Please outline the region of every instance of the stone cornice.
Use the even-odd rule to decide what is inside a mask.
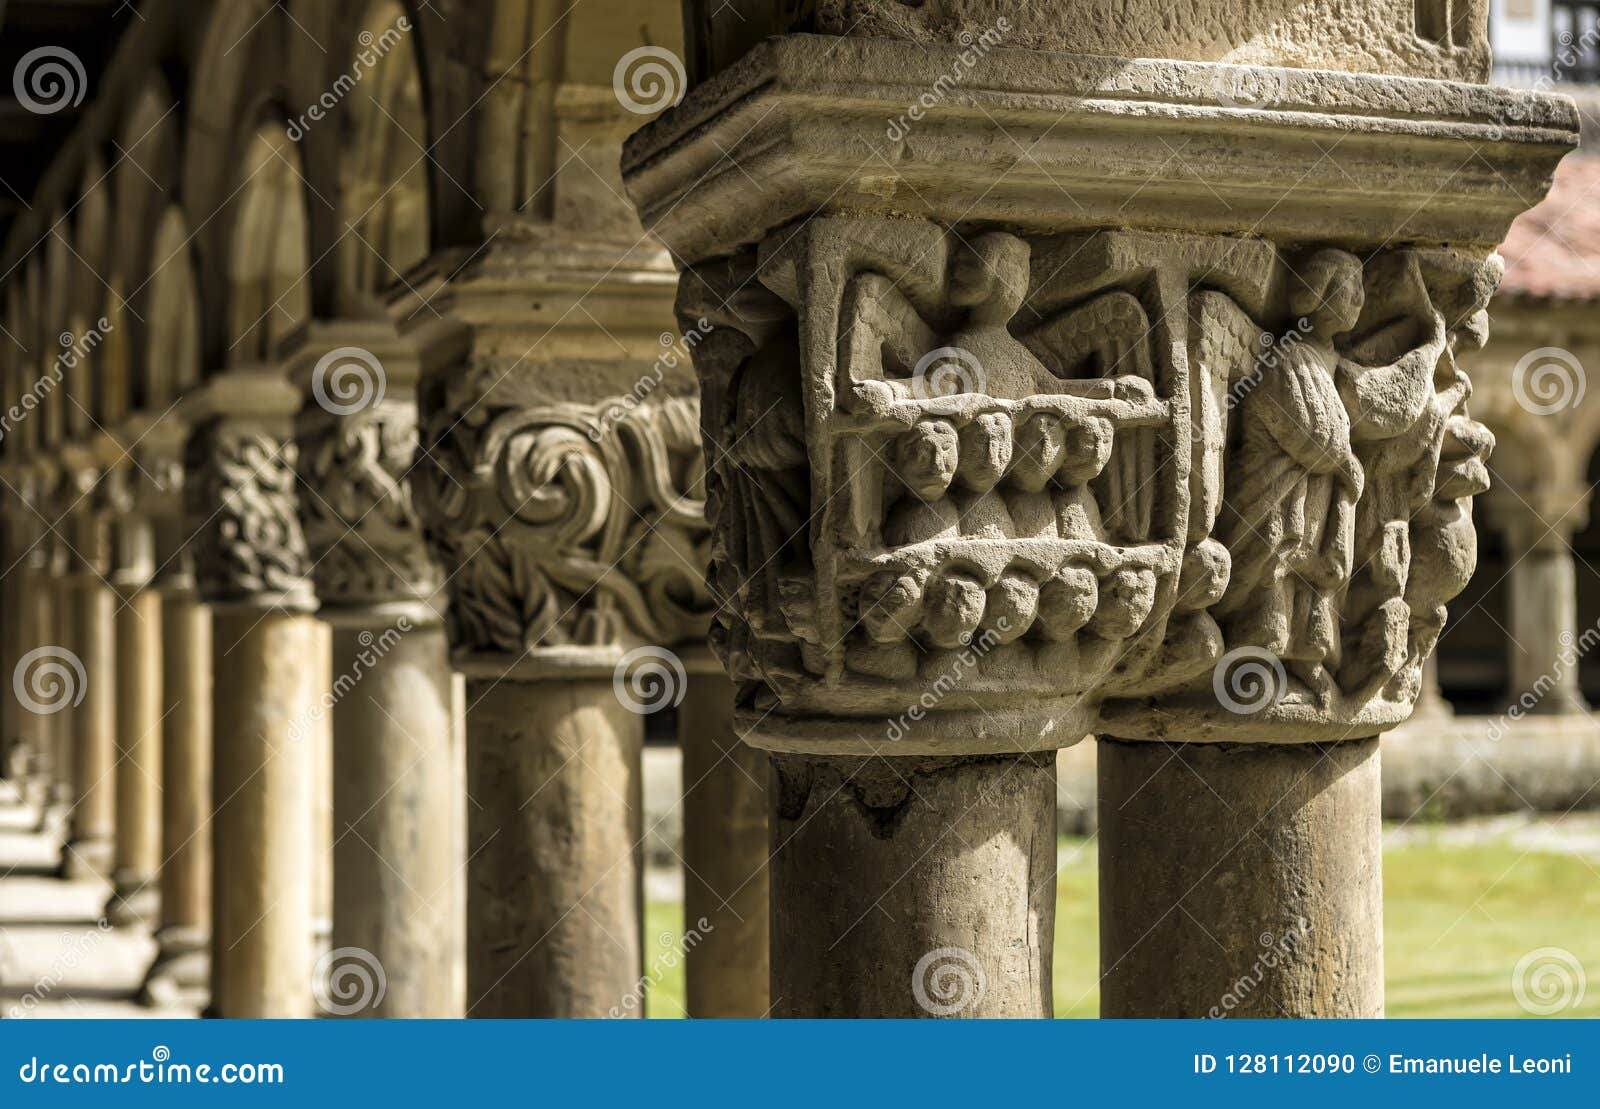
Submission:
[[[1579,116],[1568,97],[1441,81],[1142,59],[1133,60],[995,49],[894,142],[887,131],[955,68],[961,47],[793,35],[768,40],[634,136],[625,148],[624,177],[645,222],[685,261],[714,257],[791,220],[823,212],[912,214],[944,222],[993,223],[1020,230],[1129,225],[1366,245],[1399,239],[1493,248],[1516,217],[1544,192],[1555,164],[1577,141]],[[1265,94],[1260,107],[1237,107],[1218,92],[1244,71]]]

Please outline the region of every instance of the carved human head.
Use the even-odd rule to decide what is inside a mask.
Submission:
[[[923,620],[923,629],[927,638],[933,645],[944,648],[954,648],[966,644],[983,619],[986,603],[985,590],[976,579],[960,573],[951,573],[937,579],[928,587],[926,609]]]
[[[1058,641],[1070,638],[1090,620],[1098,606],[1099,593],[1098,580],[1092,571],[1083,567],[1065,567],[1041,587],[1038,603],[1036,625],[1045,637]]]
[[[952,260],[950,274],[950,300],[953,305],[969,308],[969,317],[974,323],[1003,324],[1015,316],[1025,298],[1029,274],[1030,248],[1024,240],[1005,232],[991,232],[976,237],[971,244],[971,250],[958,252]]]
[[[1132,635],[1141,628],[1153,610],[1156,582],[1153,571],[1140,568],[1123,568],[1113,572],[1102,585],[1102,598],[1091,624],[1091,631],[1105,639],[1123,639]]]
[[[870,638],[878,643],[897,643],[908,638],[921,618],[923,595],[922,583],[916,576],[885,571],[874,575],[863,584],[860,596],[860,616],[863,627]]]
[[[1064,457],[1059,470],[1060,480],[1067,485],[1080,485],[1096,477],[1103,469],[1111,455],[1113,443],[1113,428],[1109,421],[1101,419],[1090,419],[1085,421],[1069,423],[1066,428]]]
[[[959,457],[956,479],[962,487],[975,493],[985,493],[995,488],[1005,475],[1013,456],[1013,443],[1010,417],[1003,413],[990,413],[979,416],[961,428],[959,434]]]
[[[1290,311],[1293,316],[1310,320],[1314,334],[1329,338],[1351,331],[1356,325],[1365,302],[1362,263],[1349,252],[1334,248],[1325,248],[1316,251],[1297,267],[1290,279]]]
[[[939,501],[946,493],[956,472],[959,455],[958,436],[955,427],[946,420],[925,420],[895,438],[894,469],[908,490],[925,501]]]
[[[986,609],[982,624],[982,633],[993,633],[993,643],[1009,643],[1021,637],[1033,624],[1037,614],[1041,588],[1032,576],[1008,569],[988,592]]]
[[[1046,413],[1038,413],[1026,419],[1017,430],[1009,479],[1010,484],[1026,492],[1034,493],[1043,491],[1050,483],[1060,468],[1066,454],[1066,429],[1059,417]]]

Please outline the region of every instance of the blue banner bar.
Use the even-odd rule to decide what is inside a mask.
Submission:
[[[397,1105],[542,1105],[754,1107],[869,1105],[883,1109],[925,1098],[940,1106],[999,1106],[1020,1095],[1067,1107],[1093,1096],[1136,1107],[1170,1096],[1308,1105],[1418,1107],[1417,1097],[1448,1096],[1450,1107],[1481,1103],[1506,1109],[1529,1097],[1551,1097],[1558,1106],[1600,1105],[1600,1023],[1589,1021],[1131,1022],[659,1022],[132,1021],[0,1023],[0,1107],[58,1103],[177,1104],[228,1103],[360,1106],[391,1097]]]

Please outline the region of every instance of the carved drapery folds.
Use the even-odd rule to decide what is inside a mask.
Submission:
[[[416,407],[410,401],[387,400],[349,415],[335,415],[313,404],[302,411],[297,428],[302,522],[314,563],[313,574],[318,598],[326,605],[362,605],[428,600],[437,589],[440,579],[424,545],[410,486],[410,473],[416,461]]]
[[[501,371],[487,364],[437,375],[422,386],[424,428],[415,481],[429,544],[448,582],[450,638],[457,651],[517,656],[538,648],[690,643],[704,636],[711,606],[703,578],[707,551],[696,401],[680,397],[615,398],[594,404],[558,403],[521,405],[482,399]]]
[[[1376,733],[1408,716],[1449,599],[1462,589],[1475,561],[1469,497],[1485,488],[1490,435],[1466,416],[1467,382],[1453,362],[1458,343],[1481,343],[1498,260],[1437,250],[1387,249],[1364,263],[1340,248],[1282,250],[1260,239],[1109,231],[1021,237],[1000,231],[950,233],[931,223],[827,216],[685,273],[679,312],[713,320],[712,338],[694,351],[705,399],[716,623],[711,632],[764,746],[845,753],[882,747],[883,722],[922,705],[906,743],[929,751],[1062,747],[1092,730],[1138,736],[1300,742]],[[1263,665],[1272,688],[1258,705],[1228,692],[1239,660]]]
[[[185,454],[187,513],[198,526],[192,543],[201,598],[210,603],[253,603],[308,609],[312,603],[309,582],[311,563],[296,508],[296,443],[276,427],[230,418],[218,418],[199,425],[189,439]]]

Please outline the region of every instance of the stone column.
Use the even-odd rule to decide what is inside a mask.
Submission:
[[[182,509],[183,474],[181,456],[186,431],[171,414],[143,435],[140,469],[150,479],[139,486],[140,505],[154,526],[156,570],[150,587],[161,596],[162,749],[160,907],[157,956],[146,977],[140,1000],[155,1006],[206,1005],[209,995],[212,888],[212,636],[210,611],[199,601],[189,530]]]
[[[68,666],[75,662],[81,695],[71,708],[74,798],[70,816],[70,832],[63,856],[63,875],[75,879],[112,877],[116,798],[116,654],[115,633],[117,596],[106,576],[111,569],[109,523],[95,485],[99,479],[94,453],[74,446],[66,449],[66,475],[60,494],[67,499],[66,551],[68,588],[72,595],[73,635]]]
[[[131,475],[124,463],[105,478],[114,486],[113,565],[110,579],[118,597],[116,616],[116,830],[112,897],[106,912],[113,924],[154,929],[159,919],[160,893],[158,874],[162,859],[161,780],[162,708],[162,607],[160,595],[149,587],[155,569],[153,531],[149,520],[133,512]]]
[[[1563,99],[1489,88],[1481,7],[1439,37],[1406,6],[1374,2],[1288,29],[1255,7],[1219,0],[1178,15],[1154,0],[1104,12],[983,0],[960,8],[858,0],[803,14],[738,2],[690,17],[690,69],[701,83],[629,141],[623,176],[643,218],[684,266],[677,311],[710,334],[693,352],[706,413],[717,649],[738,688],[737,732],[773,754],[772,1005],[785,1016],[1049,1016],[1053,909],[1053,750],[1101,734],[1102,951],[1106,1016],[1204,1015],[1260,963],[1259,936],[1303,921],[1312,936],[1284,951],[1268,999],[1289,1016],[1380,1013],[1376,742],[1410,713],[1445,611],[1475,562],[1469,498],[1485,487],[1491,435],[1467,417],[1456,348],[1481,345],[1499,268],[1493,249],[1572,143],[1575,114]],[[1206,942],[1208,968],[1172,981]],[[1482,153],[1495,171],[1463,176],[1460,165]],[[1175,900],[1210,873],[1210,891]]]
[[[186,406],[184,415],[193,430],[186,448],[185,491],[189,517],[200,524],[194,540],[199,596],[213,609],[212,668],[214,687],[212,978],[211,1012],[220,1017],[307,1017],[313,1015],[313,751],[327,677],[315,665],[323,634],[311,613],[310,563],[296,508],[292,415],[299,399],[276,365],[238,369],[216,376]]]
[[[695,1018],[762,1018],[770,1013],[767,759],[763,753],[741,742],[733,726],[734,690],[718,665],[702,651],[687,656],[689,678],[687,692],[677,711],[677,734],[681,750],[686,988],[688,1015]]]
[[[438,288],[421,282],[407,322],[427,365],[420,389],[422,451],[416,473],[418,505],[430,546],[450,586],[448,628],[455,667],[467,677],[468,917],[467,1014],[485,1017],[637,1016],[643,1013],[641,746],[644,713],[682,700],[686,675],[674,648],[703,637],[710,605],[702,581],[706,533],[699,491],[698,420],[685,361],[669,333],[672,273],[658,247],[545,226],[508,236]]]
[[[15,466],[8,479],[15,486],[7,524],[10,547],[7,602],[10,636],[4,674],[12,683],[9,700],[12,723],[7,733],[14,734],[26,756],[25,800],[38,809],[41,829],[46,826],[50,810],[57,802],[55,784],[64,769],[58,761],[52,724],[54,712],[62,706],[37,699],[29,690],[29,670],[46,659],[51,645],[57,645],[54,620],[54,587],[48,576],[50,544],[45,521],[45,493],[52,475],[49,466],[26,461]]]
[[[1493,517],[1505,536],[1508,560],[1510,635],[1508,650],[1511,707],[1520,715],[1560,715],[1588,713],[1588,707],[1581,690],[1579,665],[1583,652],[1578,645],[1576,571],[1571,542],[1586,513],[1580,508],[1542,508],[1512,497],[1496,499]]]
[[[322,1011],[330,1015],[415,1018],[459,1018],[464,1012],[465,911],[458,875],[465,862],[462,798],[465,758],[454,724],[448,647],[440,618],[439,575],[429,559],[411,498],[410,475],[416,456],[416,359],[388,323],[314,325],[306,340],[297,374],[307,398],[297,422],[302,522],[312,555],[320,618],[332,627],[332,685],[326,698],[332,727],[333,899],[331,957],[317,978]]]

